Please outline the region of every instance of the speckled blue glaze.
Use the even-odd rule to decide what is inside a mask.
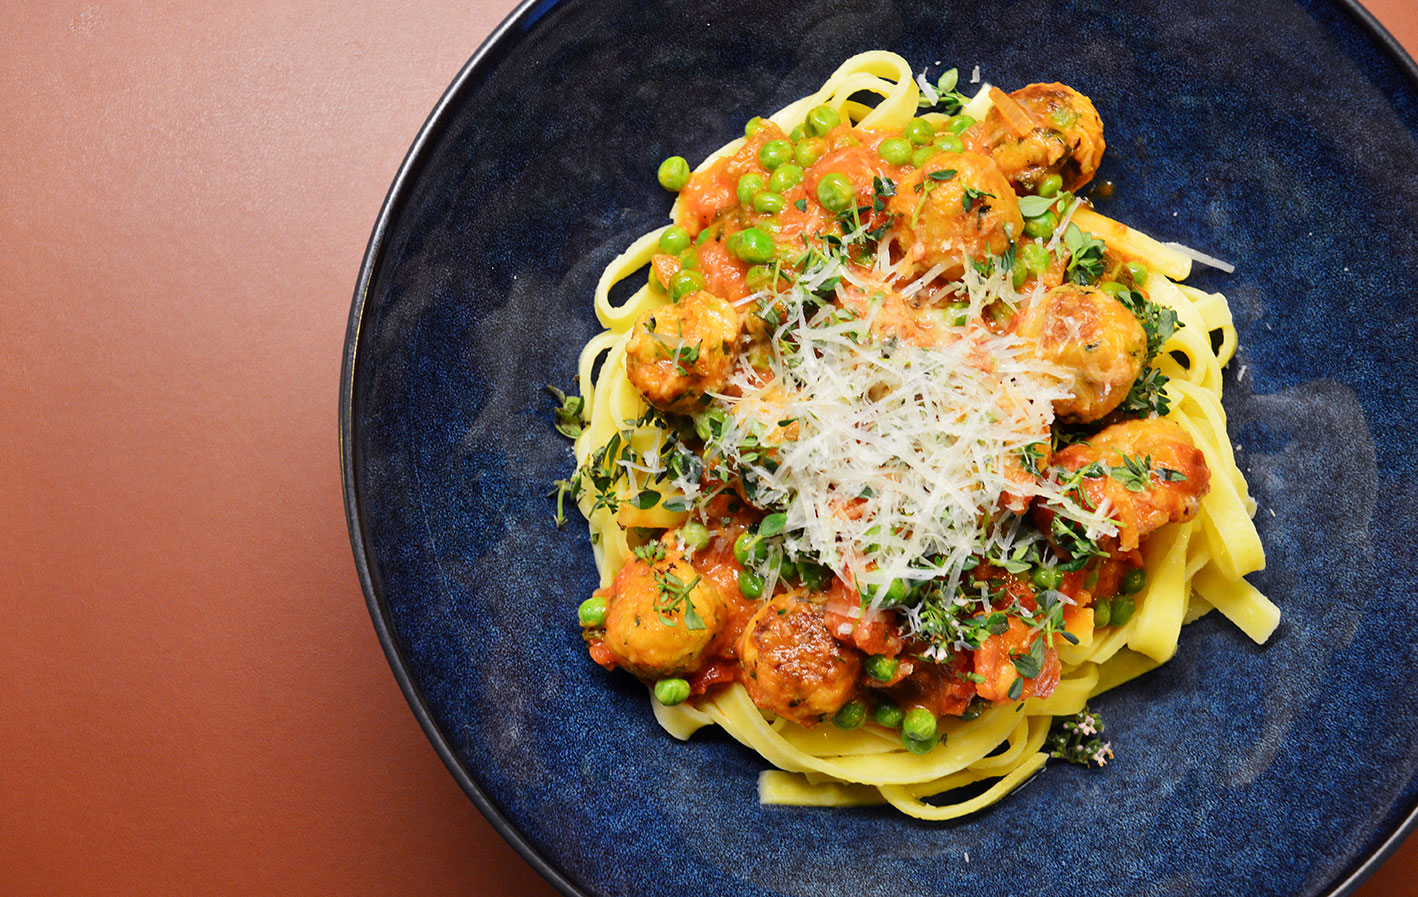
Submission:
[[[1054,0],[921,6],[873,0],[755,3],[568,2],[525,7],[450,92],[406,165],[373,241],[356,304],[342,409],[352,530],[374,617],[412,703],[465,789],[566,892],[600,895],[1008,895],[1313,894],[1337,892],[1418,805],[1418,609],[1415,568],[1418,309],[1412,279],[1418,268],[1418,95],[1402,69],[1343,7],[1317,0]],[[1235,276],[1201,273],[1192,282],[1230,295],[1242,345],[1225,381],[1232,436],[1261,508],[1258,523],[1270,566],[1252,580],[1280,604],[1286,620],[1264,649],[1212,617],[1186,630],[1175,662],[1101,699],[1119,757],[1103,771],[1054,765],[989,812],[952,824],[923,824],[886,811],[759,808],[754,793],[761,760],[715,732],[680,745],[655,726],[641,687],[589,662],[573,611],[596,582],[590,549],[579,521],[557,531],[547,490],[572,467],[568,446],[553,430],[544,384],[571,384],[579,346],[597,330],[589,299],[600,270],[637,235],[664,222],[671,198],[654,183],[657,161],[675,152],[696,160],[740,131],[744,121],[812,90],[850,53],[891,48],[923,68],[956,65],[1007,86],[1061,78],[1095,98],[1110,142],[1101,175],[1118,185],[1102,209],[1160,238],[1178,240],[1237,262]]]

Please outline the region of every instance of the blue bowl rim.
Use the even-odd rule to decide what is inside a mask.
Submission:
[[[373,580],[358,488],[353,443],[354,372],[366,297],[384,253],[387,227],[408,196],[406,186],[428,161],[428,147],[447,123],[450,108],[485,74],[500,44],[514,31],[524,31],[562,0],[522,0],[468,59],[426,119],[401,164],[379,212],[361,264],[348,321],[343,356],[339,402],[339,433],[341,472],[347,522],[357,572],[377,636],[396,679],[416,719],[455,780],[493,827],[531,866],[567,897],[593,897],[533,846],[521,831],[499,810],[458,758],[444,732],[438,727],[398,645],[386,601]],[[1346,897],[1387,860],[1407,837],[1418,829],[1417,803],[1399,825],[1366,859],[1317,897]],[[1358,23],[1392,59],[1413,86],[1418,91],[1418,64],[1394,37],[1358,0],[1329,0]]]

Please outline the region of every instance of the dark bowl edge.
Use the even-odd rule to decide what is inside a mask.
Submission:
[[[358,576],[377,636],[395,678],[416,719],[449,772],[491,825],[530,865],[566,897],[592,897],[534,848],[469,776],[430,713],[421,691],[412,681],[382,600],[372,580],[355,474],[353,435],[353,397],[356,354],[367,292],[384,249],[383,238],[396,206],[403,200],[403,186],[422,161],[423,149],[442,126],[444,113],[509,31],[529,25],[558,0],[523,0],[476,49],[441,96],[414,139],[383,202],[365,251],[356,284],[344,344],[339,403],[339,437],[342,487],[348,528]]]

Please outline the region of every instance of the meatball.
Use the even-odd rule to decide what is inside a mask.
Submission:
[[[661,410],[680,413],[692,413],[707,404],[709,391],[722,389],[733,370],[739,342],[739,315],[731,304],[707,292],[699,291],[683,297],[678,303],[661,306],[647,312],[635,325],[626,349],[626,367],[628,378],[648,403]]]
[[[1121,405],[1147,360],[1147,334],[1134,314],[1116,298],[1097,289],[1067,283],[1049,291],[1042,299],[1032,304],[1014,323],[1016,334],[1036,341],[1038,357],[1069,371],[1074,377],[1073,397],[1054,401],[1054,412],[1064,420],[1079,422],[1097,421]]]
[[[1014,189],[989,157],[969,151],[938,153],[901,182],[887,208],[897,216],[897,232],[912,269],[920,271],[942,263],[947,266],[942,273],[949,278],[959,278],[967,260],[980,260],[1006,252],[1012,239],[1022,232],[1023,221]]]
[[[748,623],[738,642],[737,651],[748,693],[757,706],[805,726],[812,726],[834,714],[855,694],[861,670],[861,659],[858,652],[840,643],[829,631],[821,605],[784,595],[765,604]]]
[[[1060,174],[1065,189],[1076,190],[1091,180],[1099,165],[1105,148],[1102,122],[1090,99],[1065,84],[1030,84],[1007,95],[1000,93],[982,125],[985,137],[992,147],[991,156],[1010,181],[1023,192],[1035,193],[1041,181],[1050,174]]]
[[[1111,505],[1110,516],[1119,523],[1119,546],[1123,552],[1136,548],[1142,538],[1169,522],[1185,522],[1195,517],[1202,497],[1209,491],[1209,471],[1203,454],[1182,427],[1164,418],[1130,421],[1106,427],[1087,442],[1071,445],[1054,454],[1053,463],[1072,472],[1097,461],[1109,469],[1100,476],[1083,479],[1083,486],[1088,498],[1096,507],[1105,497]]]
[[[651,563],[636,558],[624,567],[608,589],[604,644],[619,665],[644,681],[691,674],[703,664],[709,648],[729,617],[728,605],[717,583],[700,575],[687,560],[669,556]],[[695,620],[686,621],[686,609],[691,605],[702,626],[695,628]]]

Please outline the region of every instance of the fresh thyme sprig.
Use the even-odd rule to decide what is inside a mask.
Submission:
[[[1103,741],[1104,725],[1102,714],[1091,710],[1086,706],[1073,716],[1056,717],[1044,746],[1052,757],[1083,766],[1093,765],[1102,766],[1114,757],[1110,742]]]

